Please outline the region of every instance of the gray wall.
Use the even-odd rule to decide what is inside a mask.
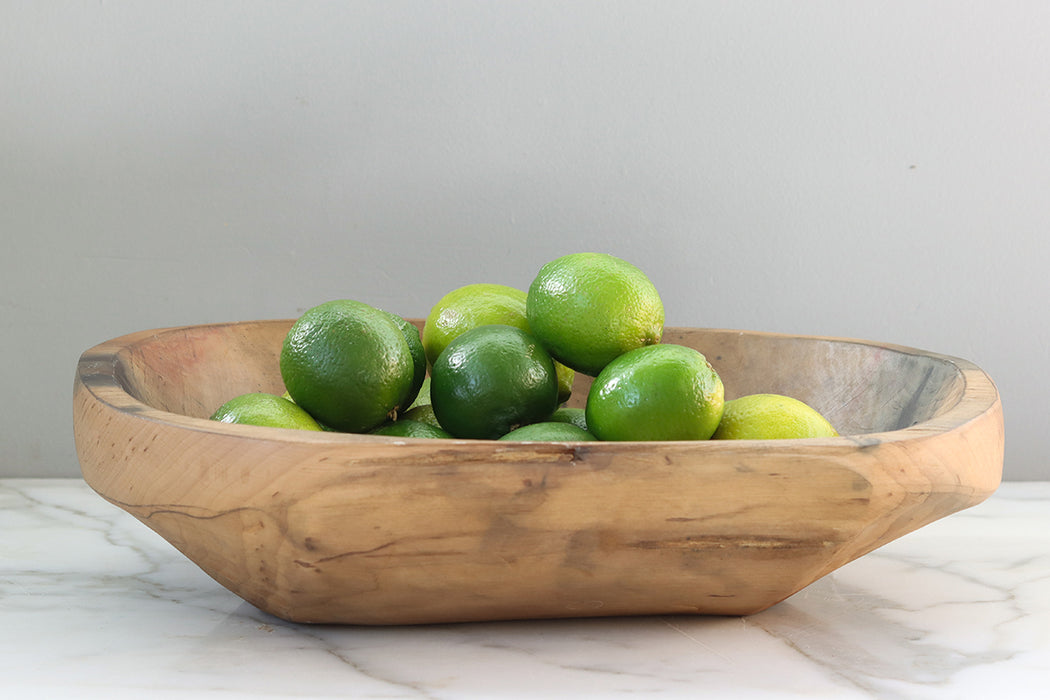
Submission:
[[[469,282],[490,281],[526,287],[541,264],[563,253],[595,249],[625,257],[648,272],[665,300],[668,323],[854,337],[906,344],[973,360],[999,384],[1007,417],[1007,479],[1050,479],[1046,434],[1050,193],[1050,5],[1043,2],[965,3],[711,2],[65,2],[0,4],[0,313],[4,399],[0,404],[0,475],[76,476],[70,400],[75,359],[89,346],[126,332],[169,325],[290,316],[330,298],[357,298],[409,315],[423,315],[443,292]]]

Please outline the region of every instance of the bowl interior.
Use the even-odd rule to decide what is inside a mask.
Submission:
[[[954,407],[962,397],[967,382],[953,359],[903,348],[847,340],[713,329],[666,328],[664,342],[687,345],[703,352],[724,381],[727,399],[753,393],[781,393],[803,400],[825,415],[843,436],[898,430],[926,421]],[[249,391],[284,392],[278,362],[282,342],[292,320],[280,320],[184,327],[150,333],[121,349],[116,373],[119,383],[136,399],[156,409],[198,418],[208,418],[225,400]],[[578,374],[570,405],[584,407],[591,378]]]

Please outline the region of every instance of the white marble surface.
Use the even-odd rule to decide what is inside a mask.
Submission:
[[[142,524],[97,496],[81,480],[0,479],[0,698],[557,698],[567,697],[723,698],[1050,698],[1050,483],[1005,483],[988,502],[928,526],[850,564],[766,612],[746,618],[659,617],[376,628],[295,625],[275,619],[227,592]]]

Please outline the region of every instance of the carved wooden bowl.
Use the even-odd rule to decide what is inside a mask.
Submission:
[[[75,440],[84,478],[97,492],[153,529],[226,588],[274,616],[300,622],[376,624],[673,613],[745,615],[770,607],[844,564],[914,529],[986,499],[1001,482],[1004,437],[1000,400],[991,378],[971,362],[913,349],[854,340],[670,327],[663,340],[695,347],[706,355],[724,380],[728,398],[761,391],[787,394],[808,402],[827,416],[843,436],[829,439],[757,441],[522,443],[413,439],[276,429],[215,423],[206,419],[227,398],[249,391],[283,392],[278,366],[280,347],[291,320],[181,327],[135,333],[91,348],[79,359],[74,392]],[[572,402],[583,406],[589,379],[580,376]]]

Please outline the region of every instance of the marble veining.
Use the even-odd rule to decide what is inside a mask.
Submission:
[[[639,617],[395,627],[313,626],[288,623],[265,614],[222,588],[152,531],[75,479],[0,479],[0,697],[219,698],[525,698],[632,697],[659,698],[1040,698],[1050,696],[1050,483],[1008,482],[987,502],[924,527],[830,574],[775,607],[751,617]]]

